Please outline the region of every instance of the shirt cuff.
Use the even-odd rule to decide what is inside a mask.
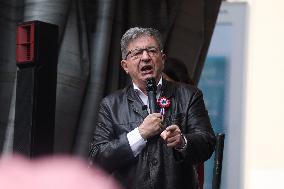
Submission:
[[[133,152],[133,155],[136,157],[142,150],[146,145],[146,143],[147,141],[143,139],[140,133],[139,132],[138,127],[136,128],[127,134],[128,141],[131,148]]]

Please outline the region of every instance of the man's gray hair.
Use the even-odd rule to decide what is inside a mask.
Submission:
[[[152,37],[156,40],[158,44],[158,48],[161,50],[163,50],[162,36],[158,30],[151,28],[144,28],[138,27],[135,27],[128,29],[122,37],[121,40],[121,50],[122,58],[124,59],[126,58],[127,50],[129,43],[133,40],[143,36],[147,36]]]

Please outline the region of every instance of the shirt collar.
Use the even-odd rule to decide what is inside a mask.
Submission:
[[[162,84],[162,77],[161,77],[157,85],[157,95],[159,93],[160,95]],[[134,83],[133,82],[133,87],[135,91],[138,91],[139,96],[141,94],[145,94],[140,90],[142,89],[139,89],[137,85]]]
[[[147,105],[147,109],[149,113],[150,112],[148,98],[148,96],[143,93],[138,87],[138,86],[133,83],[134,92],[135,91],[136,91],[139,97],[142,101],[144,105]],[[158,98],[159,97],[161,93],[162,83],[162,76],[161,79],[159,81],[157,85],[156,98]]]

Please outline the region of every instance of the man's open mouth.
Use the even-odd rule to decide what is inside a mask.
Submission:
[[[153,71],[153,67],[150,65],[146,65],[144,66],[140,69],[142,73],[147,73]]]

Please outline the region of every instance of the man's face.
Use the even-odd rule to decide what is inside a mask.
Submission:
[[[125,71],[129,74],[135,84],[139,86],[143,85],[147,78],[154,77],[157,81],[160,79],[161,73],[164,67],[165,56],[158,47],[158,45],[155,39],[151,37],[147,36],[142,36],[130,42],[128,46],[128,51],[127,55],[125,59],[121,61],[121,65]]]

